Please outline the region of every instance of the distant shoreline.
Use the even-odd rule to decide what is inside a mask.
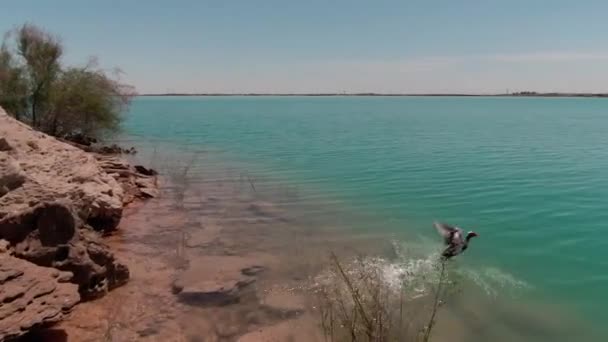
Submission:
[[[156,94],[152,93],[140,94],[136,96],[143,96],[141,97],[163,96],[198,97],[238,96],[249,96],[253,97],[260,96],[274,96],[295,97],[299,96],[320,97],[336,97],[340,96],[367,97],[415,97],[419,96],[436,97],[570,97],[593,98],[608,98],[608,93],[547,93],[521,92],[523,93],[501,94],[460,94],[456,93],[450,94],[395,94],[373,93],[160,93]]]

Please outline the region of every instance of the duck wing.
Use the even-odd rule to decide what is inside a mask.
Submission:
[[[459,228],[442,223],[438,222],[434,222],[434,225],[439,234],[443,237],[444,241],[445,244],[449,245],[454,243],[455,238],[462,235],[462,231]]]

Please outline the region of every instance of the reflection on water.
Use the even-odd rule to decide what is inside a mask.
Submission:
[[[408,243],[408,237],[373,228],[380,223],[375,216],[359,212],[338,201],[315,202],[315,192],[323,190],[291,185],[287,180],[271,179],[242,165],[225,163],[209,153],[180,154],[157,147],[145,149],[137,158],[159,170],[163,176],[162,196],[127,210],[118,234],[108,239],[118,257],[130,267],[132,278],[130,283],[97,301],[80,305],[69,320],[61,326],[73,340],[98,341],[101,335],[108,340],[205,341],[322,341],[314,286],[327,270],[330,252],[335,252],[345,263],[363,257],[363,266],[380,268],[383,282],[397,284],[405,279],[413,301],[433,291],[436,258],[439,241]],[[450,263],[450,280],[457,284],[458,291],[451,293],[440,310],[433,341],[549,341],[594,340],[583,325],[561,308],[545,302],[524,300],[531,289],[524,283],[497,269],[489,268],[480,270],[467,266],[466,257]],[[423,305],[412,314],[425,318],[429,310]]]

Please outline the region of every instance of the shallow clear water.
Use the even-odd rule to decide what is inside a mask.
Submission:
[[[571,98],[411,97],[142,97],[135,99],[125,124],[125,133],[150,147],[161,143],[186,153],[207,153],[246,170],[246,177],[283,189],[297,189],[298,205],[315,204],[316,211],[306,214],[362,230],[392,234],[406,247],[420,250],[422,255],[437,251],[440,242],[430,223],[436,219],[474,229],[481,235],[457,262],[463,274],[479,286],[488,298],[501,297],[517,307],[537,311],[538,307],[526,308],[527,303],[539,303],[600,327],[608,301],[605,291],[608,286],[606,254],[608,250],[605,223],[607,218],[608,180],[605,169],[608,164],[608,100]],[[324,206],[342,208],[339,215],[318,211]]]

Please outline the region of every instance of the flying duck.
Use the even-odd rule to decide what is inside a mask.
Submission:
[[[442,255],[445,259],[449,259],[461,253],[468,248],[468,244],[470,239],[479,235],[473,231],[469,231],[464,237],[464,231],[460,228],[456,226],[452,226],[434,221],[434,225],[440,235],[444,238],[444,243],[448,246],[442,253]]]

